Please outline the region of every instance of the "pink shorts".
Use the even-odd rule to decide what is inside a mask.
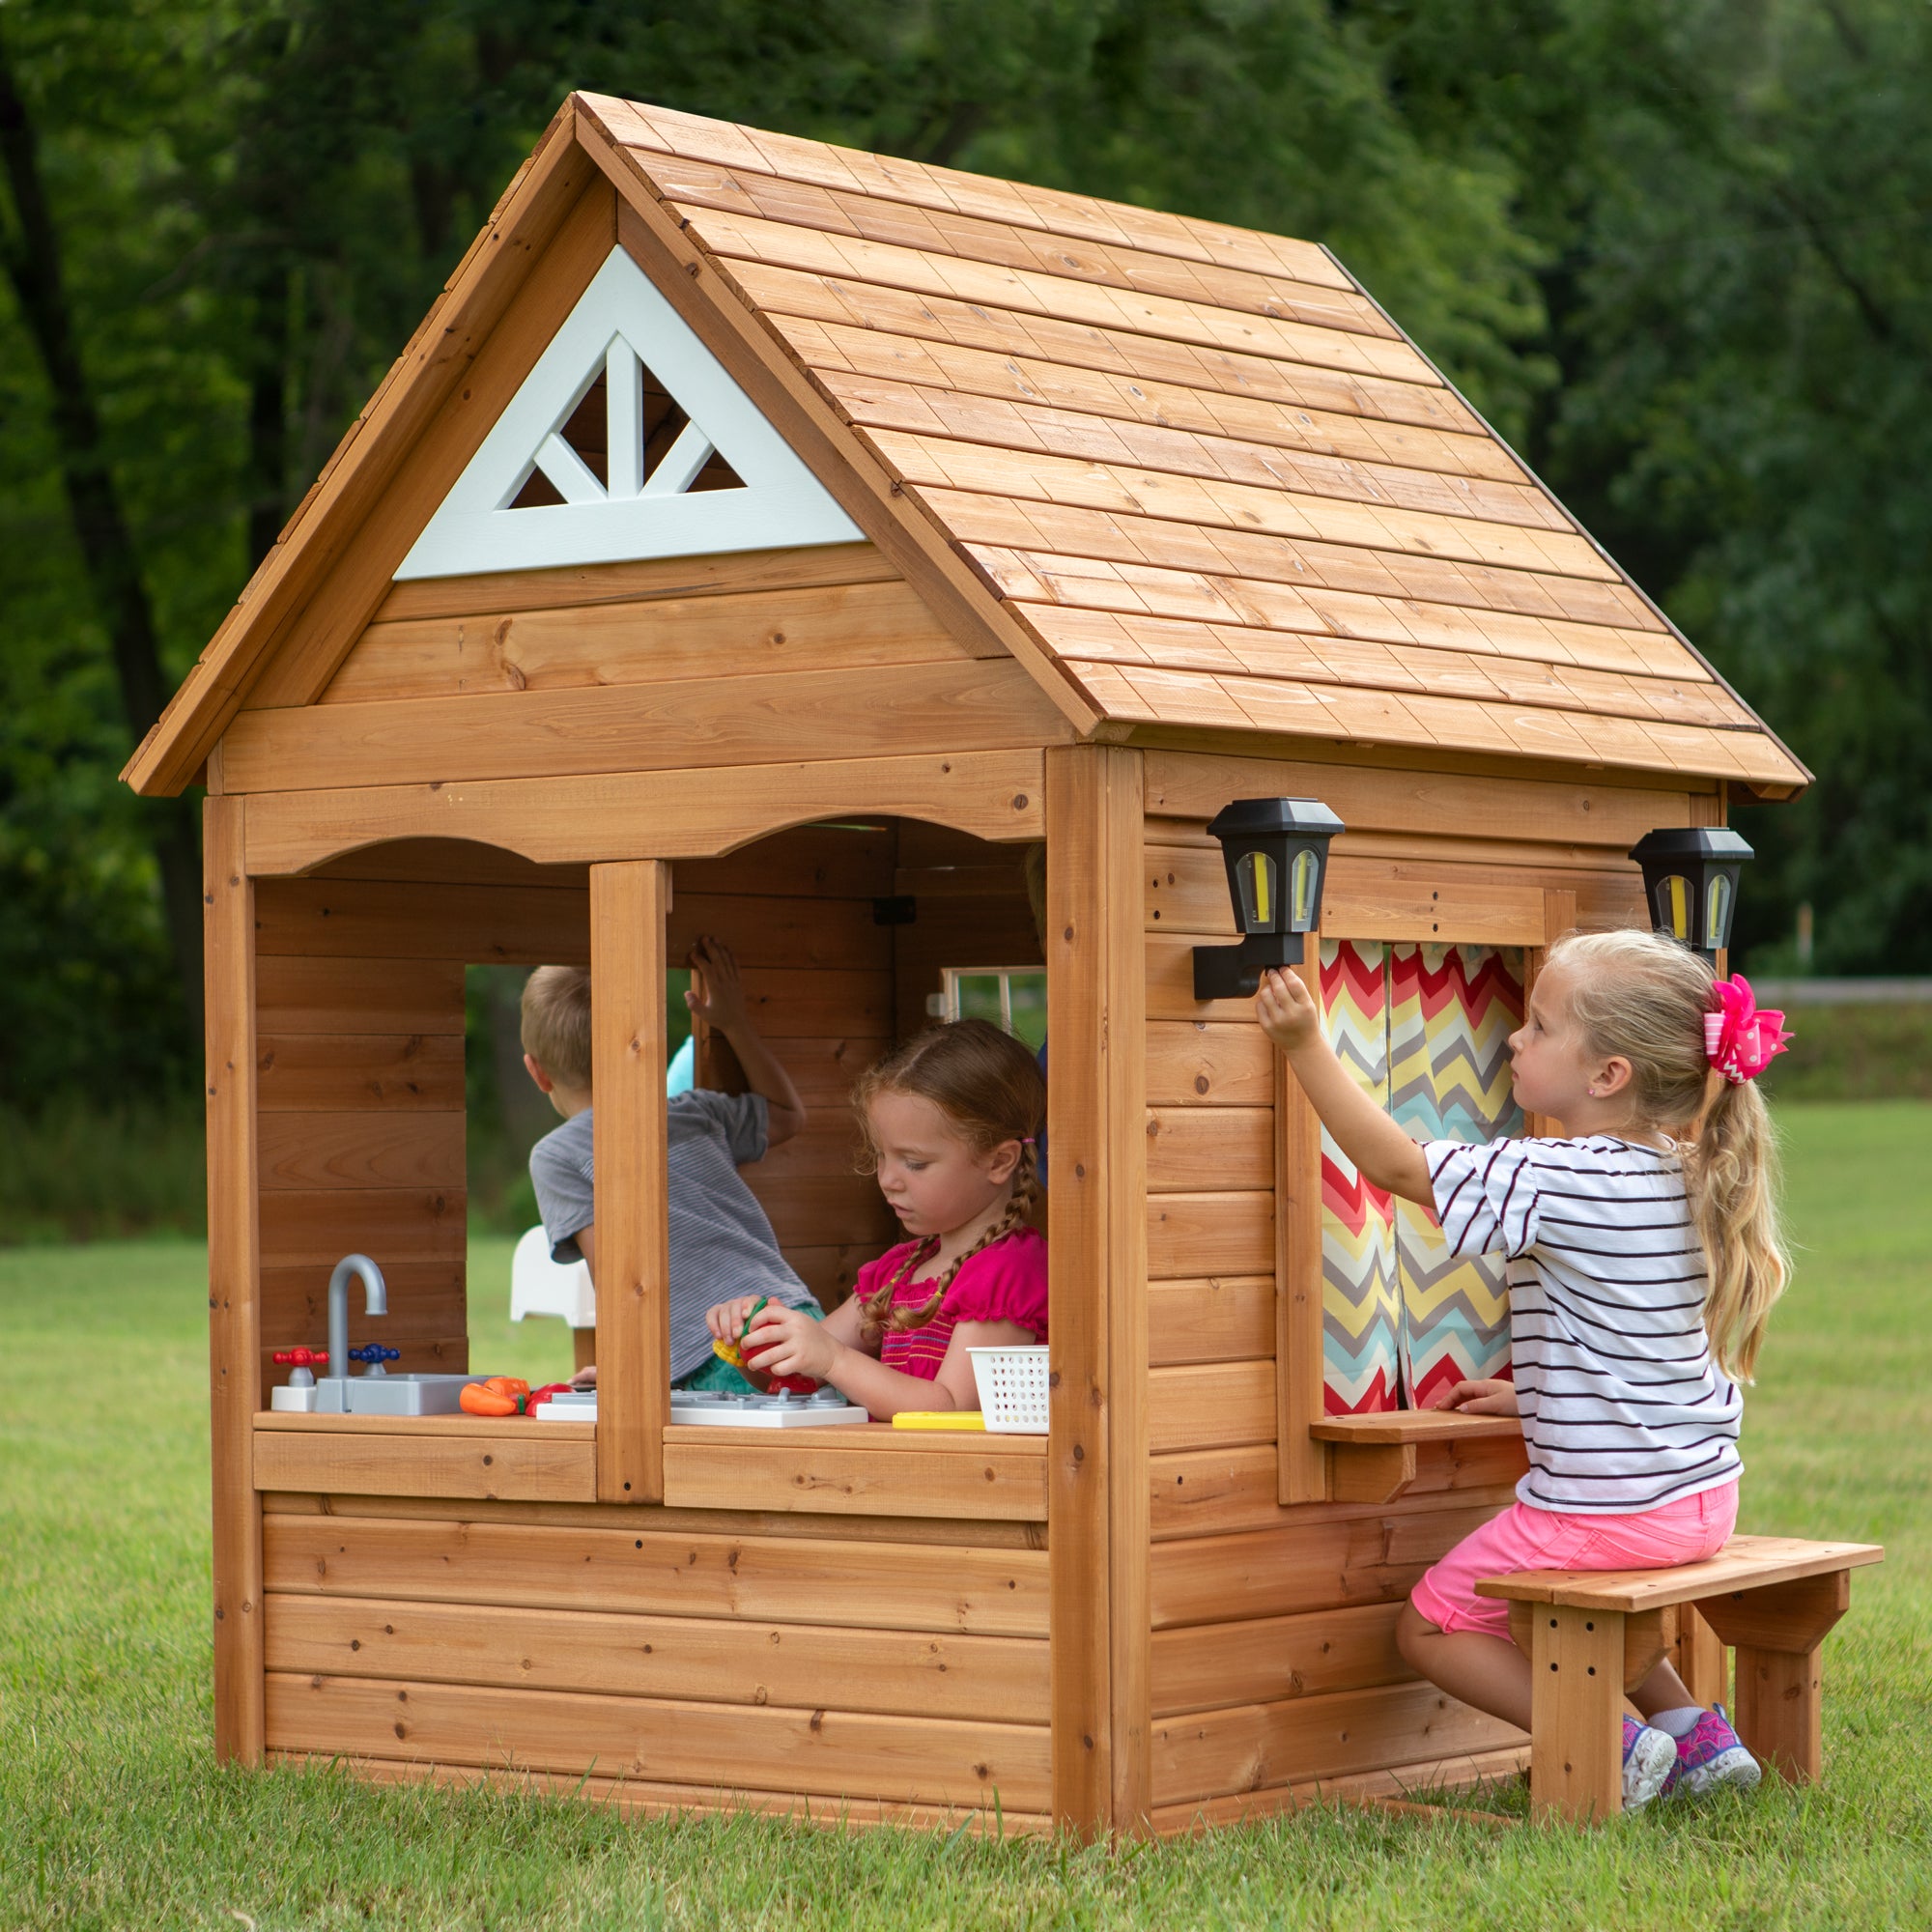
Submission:
[[[1517,1503],[1464,1538],[1424,1575],[1409,1599],[1419,1613],[1443,1632],[1469,1631],[1508,1637],[1509,1601],[1477,1596],[1474,1585],[1480,1579],[1522,1570],[1607,1570],[1667,1568],[1709,1558],[1724,1545],[1735,1527],[1739,1491],[1737,1480],[1641,1514],[1587,1515],[1554,1513]]]

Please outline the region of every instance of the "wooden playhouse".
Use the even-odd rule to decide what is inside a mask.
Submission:
[[[1471,1136],[1516,1130],[1499,1048],[1550,937],[1645,917],[1630,845],[1654,827],[1721,824],[1729,795],[1786,796],[1806,775],[1323,248],[582,95],[568,101],[127,773],[146,794],[206,783],[216,1743],[224,1759],[343,1757],[374,1776],[540,1775],[643,1808],[727,1804],[909,1820],[996,1808],[1007,1828],[1170,1829],[1520,1763],[1523,1739],[1410,1677],[1390,1640],[1397,1606],[1423,1566],[1506,1497],[1522,1459],[1514,1425],[1421,1411],[1440,1378],[1507,1360],[1506,1312],[1493,1275],[1437,1265],[1429,1239],[1332,1159],[1241,1001],[1195,1002],[1191,952],[1235,930],[1210,817],[1241,796],[1319,798],[1342,818],[1321,912],[1321,973],[1333,1033],[1402,1119]],[[955,969],[1045,974],[1050,1063],[1051,1434],[1037,1437],[675,1429],[666,1419],[665,975],[698,930],[724,933],[813,1112],[810,1130],[749,1173],[792,1260],[830,1297],[893,1232],[852,1154],[842,1097],[859,1068],[930,1012]],[[601,1415],[593,1425],[270,1414],[273,1351],[321,1342],[330,1264],[362,1249],[387,1273],[389,1315],[354,1326],[415,1369],[466,1369],[464,965],[587,961],[594,1000]],[[1034,842],[1047,849],[1044,962],[1023,874]]]

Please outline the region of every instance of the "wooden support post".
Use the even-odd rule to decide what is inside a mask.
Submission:
[[[1671,1662],[1695,1702],[1707,1708],[1728,1701],[1729,1658],[1725,1647],[1692,1603],[1676,1606],[1676,1624]]]
[[[592,1030],[598,1370],[597,1487],[599,1501],[640,1503],[664,1500],[663,1432],[668,1417],[669,1366],[666,1065],[666,919],[670,868],[658,860],[593,865],[590,868]]]
[[[260,1405],[259,1278],[253,883],[244,871],[243,799],[211,796],[204,805],[206,1041],[215,1749],[218,1762],[260,1763],[265,1748],[262,1514],[253,1483],[253,1421]]]
[[[1331,1497],[1335,1502],[1383,1503],[1395,1500],[1411,1487],[1417,1478],[1417,1449],[1414,1443],[1369,1445],[1350,1445],[1335,1457]]]
[[[1764,1588],[1701,1601],[1697,1607],[1718,1637],[1735,1648],[1735,1707],[1732,1715],[1742,1740],[1765,1766],[1793,1782],[1817,1779],[1822,1770],[1822,1682],[1819,1653],[1823,1638],[1849,1607],[1849,1571],[1837,1571]]]
[[[1622,1730],[1625,1621],[1622,1613],[1541,1604],[1534,1605],[1532,1644],[1531,1812],[1535,1818],[1559,1817],[1581,1823],[1617,1816],[1622,1810]]]
[[[1276,1215],[1276,1340],[1278,1502],[1289,1505],[1328,1499],[1332,1450],[1308,1433],[1324,1409],[1321,1240],[1321,1129],[1313,1109],[1282,1054],[1273,1054]],[[1320,930],[1307,934],[1299,974],[1320,1006]],[[1411,1455],[1406,1480],[1415,1477]]]
[[[1142,753],[1122,747],[1085,746],[1048,751],[1047,766],[1050,1225],[1052,1388],[1049,1455],[1052,1804],[1057,1824],[1085,1833],[1143,1830],[1151,1810],[1151,1644],[1146,1187]]]

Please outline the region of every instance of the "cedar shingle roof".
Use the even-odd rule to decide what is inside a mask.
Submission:
[[[1809,776],[1321,246],[858,152],[604,97],[576,95],[565,108],[124,775],[143,792],[180,790],[360,531],[387,478],[469,365],[555,213],[576,155],[655,220],[676,219],[707,301],[768,333],[817,409],[927,527],[922,540],[965,560],[953,606],[1002,638],[1086,729],[1161,725],[1490,753],[1717,777],[1784,796]]]
[[[819,388],[1025,627],[1109,719],[1354,739],[1709,774],[1781,790],[1807,775],[1325,250],[1310,243],[871,155],[603,97],[579,98]]]

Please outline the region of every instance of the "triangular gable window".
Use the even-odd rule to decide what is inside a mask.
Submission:
[[[863,534],[623,249],[615,247],[395,573],[406,579],[857,541]]]

